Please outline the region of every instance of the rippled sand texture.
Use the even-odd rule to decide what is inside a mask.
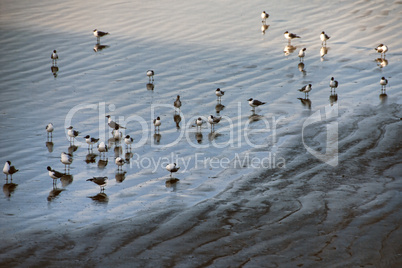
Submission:
[[[0,199],[0,266],[118,266],[157,267],[400,267],[402,250],[401,141],[401,85],[402,53],[400,31],[402,24],[402,2],[346,1],[284,1],[271,3],[266,1],[216,1],[109,2],[91,1],[2,1],[0,21],[0,129],[0,163],[10,160],[20,171],[2,185],[4,194]],[[106,141],[112,136],[105,120],[107,114],[127,126],[123,132],[135,138],[132,152],[113,143],[106,157],[101,159],[97,151],[89,152],[83,138],[87,134]],[[46,166],[62,171],[61,152],[73,152],[70,174],[63,176],[53,187]],[[224,117],[212,135],[206,123],[198,134],[192,124],[199,115],[205,118],[210,114]],[[336,164],[332,166],[317,159],[306,148],[321,154],[329,153],[327,140],[338,143]],[[152,164],[151,160],[177,161],[181,168],[175,176],[180,181],[171,183],[162,161]],[[70,125],[81,132],[72,148],[69,143],[64,129]],[[104,192],[87,178],[106,175],[109,179]],[[250,97],[267,102],[252,113],[247,101]],[[289,47],[283,33],[287,30],[302,36]],[[382,42],[390,49],[384,60],[373,48]],[[94,28],[111,33],[97,44],[92,32]],[[119,155],[131,162],[118,172],[114,160]],[[162,121],[160,135],[155,135],[151,122],[158,115]],[[298,89],[309,83],[314,86],[307,100]],[[270,14],[262,35],[260,14],[264,9]],[[333,76],[340,82],[336,93],[330,93],[329,80]],[[51,121],[55,127],[52,140],[47,140],[45,127]],[[323,49],[319,37],[322,30],[332,37]],[[214,90],[219,87],[225,91],[221,104],[217,102]],[[55,48],[60,56],[56,66],[52,66],[50,55]],[[155,81],[151,86],[145,72],[149,69],[155,70]],[[175,113],[173,103],[177,95],[181,95],[182,107]],[[307,47],[303,65],[298,59],[298,50]],[[382,75],[390,81],[383,92],[379,82]],[[222,166],[212,164],[211,158],[229,161]],[[264,159],[264,168],[254,162]],[[315,123],[305,124],[312,118],[317,119]]]

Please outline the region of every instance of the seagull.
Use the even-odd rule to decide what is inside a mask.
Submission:
[[[131,150],[131,144],[133,143],[134,139],[128,135],[126,135],[124,140],[127,148],[129,146]]]
[[[73,130],[73,126],[71,126],[66,129],[68,129],[68,133],[67,133],[70,138],[70,142],[71,142],[71,138],[74,142],[74,138],[78,136],[80,132],[75,130]]]
[[[211,131],[213,131],[214,127],[214,125],[220,122],[221,118],[222,117],[215,117],[212,115],[211,114],[208,118],[208,121],[211,125]]]
[[[218,99],[218,101],[220,101],[222,96],[224,95],[224,91],[223,91],[219,88],[217,88],[215,92],[216,95]]]
[[[308,98],[308,93],[312,90],[312,86],[313,85],[309,84],[305,86],[298,90],[301,92],[304,92],[305,94],[305,98]]]
[[[47,166],[48,173],[49,175],[53,180],[53,184],[56,184],[57,180],[58,179],[65,175],[65,174],[60,172],[53,169],[49,166]]]
[[[96,28],[94,31],[93,29],[93,33],[96,38],[97,36],[97,42],[99,43],[100,41],[100,37],[102,37],[109,34],[108,32],[98,31]]]
[[[61,160],[60,160],[65,166],[65,170],[66,168],[67,164],[68,166],[73,162],[73,158],[72,154],[67,153],[63,152],[61,154]]]
[[[305,55],[306,48],[302,48],[299,52],[298,55],[300,59],[300,61],[303,61],[303,59]]]
[[[200,117],[198,117],[195,121],[197,129],[198,129],[199,126],[200,128],[201,130],[201,127],[204,122],[204,120]]]
[[[51,138],[52,137],[52,133],[54,129],[53,125],[54,124],[50,123],[46,126],[46,129],[48,137],[49,137],[49,133]]]
[[[120,167],[121,170],[121,167],[125,164],[125,160],[123,158],[119,157],[118,156],[115,160],[116,165],[118,166],[118,171]]]
[[[180,100],[180,95],[177,95],[177,97],[175,101],[174,102],[174,107],[179,109],[180,111],[181,104],[182,104]]]
[[[152,70],[147,70],[146,74],[149,78],[149,82],[154,81],[154,71]]]
[[[88,135],[84,137],[86,140],[87,145],[88,143],[88,151],[90,148],[90,146],[92,150],[93,148],[93,144],[98,142],[99,141],[99,137],[98,139],[91,137],[89,136],[91,135]]]
[[[153,120],[153,123],[155,127],[155,132],[157,132],[157,129],[159,133],[161,122],[159,115],[157,118]]]
[[[174,164],[168,164],[166,167],[167,171],[171,172],[170,173],[170,177],[172,177],[172,173],[176,172],[181,168],[177,166],[176,163],[172,163]]]
[[[336,89],[338,86],[338,81],[336,81],[335,82],[334,77],[331,77],[330,83],[329,86],[330,86],[332,91],[332,89]]]
[[[384,58],[385,58],[385,54],[388,50],[388,47],[385,45],[384,44],[380,44],[377,48],[374,49],[379,53],[381,53],[381,58],[384,54]]]
[[[103,152],[105,155],[107,151],[108,153],[108,148],[106,144],[105,144],[103,141],[99,143],[97,147],[98,147],[98,151],[102,154]]]
[[[51,58],[53,62],[56,62],[58,58],[58,55],[56,50],[53,50],[53,53],[51,54]]]
[[[107,115],[106,118],[108,118],[108,124],[110,128],[115,129],[116,129],[116,126],[118,130],[120,128],[125,129],[127,128],[124,127],[112,120],[110,115]]]
[[[12,180],[12,175],[20,170],[17,169],[13,166],[11,166],[11,162],[10,161],[6,161],[6,162],[3,168],[3,172],[6,176],[6,179],[8,179],[8,175],[10,175],[11,176],[11,180]]]
[[[330,37],[326,34],[325,33],[323,30],[321,34],[320,33],[320,38],[322,42],[322,46],[324,43],[326,47],[326,41],[330,39]]]
[[[386,85],[388,84],[388,80],[386,79],[384,78],[386,77],[382,77],[380,81],[380,85],[382,86],[382,89],[385,89]]]
[[[117,141],[119,141],[122,137],[122,132],[119,131],[119,127],[116,125],[114,130],[111,131],[113,132],[111,132],[113,136],[113,138]]]
[[[249,104],[254,110],[256,106],[257,108],[258,106],[266,104],[266,102],[262,102],[258,100],[256,100],[252,98],[248,99]]]
[[[264,11],[261,13],[262,22],[266,22],[267,21],[265,20],[269,18],[269,14]]]
[[[291,40],[295,38],[300,38],[302,37],[295,35],[297,34],[289,33],[287,30],[285,33],[284,31],[284,36],[288,41],[289,45],[291,41]]]
[[[104,187],[105,187],[107,183],[108,177],[94,177],[90,179],[85,180],[87,181],[91,181],[98,185],[100,187],[100,191],[102,192],[104,191]]]

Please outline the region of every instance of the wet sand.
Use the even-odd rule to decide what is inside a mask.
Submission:
[[[398,30],[401,25],[402,3],[347,2],[318,4],[306,1],[277,4],[256,1],[248,4],[223,2],[101,3],[89,1],[85,3],[17,2],[6,1],[2,5],[3,15],[0,19],[1,67],[0,149],[1,163],[10,160],[20,171],[2,185],[4,194],[0,201],[0,266],[79,266],[196,267],[201,266],[224,267],[401,267],[401,140],[399,136],[401,121],[401,92],[399,88],[402,52]],[[122,143],[112,143],[105,162],[96,150],[89,152],[83,138],[86,134],[106,141],[112,136],[105,120],[108,113],[128,128],[122,132],[135,138],[131,153]],[[46,169],[48,165],[61,172],[60,152],[73,151],[74,158],[69,175],[62,178],[54,188]],[[337,159],[335,167],[318,159],[305,148],[325,155],[329,136],[337,140]],[[199,116],[205,118],[211,114],[224,117],[213,135],[206,123],[198,134],[192,122]],[[177,161],[181,168],[174,176],[180,180],[176,183],[168,184],[169,174],[163,167],[165,162]],[[287,42],[282,35],[286,29],[303,37],[292,41],[296,51],[285,56]],[[70,124],[81,132],[74,149],[68,142],[65,129]],[[94,176],[108,176],[109,180],[104,193],[99,193],[99,186],[85,180]],[[319,34],[324,29],[329,35],[327,54],[322,58]],[[50,55],[54,48],[59,52],[57,77],[52,74]],[[108,46],[101,49],[92,33],[95,28],[110,32],[99,44]],[[252,113],[247,103],[249,97],[268,102]],[[379,43],[386,43],[390,49],[384,61],[374,49]],[[114,160],[118,154],[131,162],[118,173]],[[308,83],[314,84],[307,101],[297,89]],[[160,135],[155,135],[151,122],[158,114],[162,120]],[[51,121],[56,127],[51,142],[46,139],[45,125]],[[261,10],[269,12],[265,34],[261,34]],[[331,94],[328,84],[332,75],[341,83],[335,93]],[[307,48],[303,71],[296,53],[301,47]],[[217,103],[214,91],[218,87],[225,91],[221,105]],[[176,114],[172,105],[177,95],[181,95],[182,107]],[[145,73],[149,69],[155,69],[155,82],[150,86]],[[383,75],[390,81],[384,94],[378,81]],[[318,111],[320,121],[305,125]],[[329,108],[336,116],[325,113]],[[331,136],[336,128],[337,136]]]

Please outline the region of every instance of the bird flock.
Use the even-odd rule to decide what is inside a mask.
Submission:
[[[71,125],[67,129],[67,133],[70,143],[69,152],[61,152],[60,161],[64,166],[64,172],[54,170],[51,166],[47,166],[49,177],[53,179],[53,183],[54,189],[57,189],[57,180],[61,179],[65,176],[69,176],[70,166],[73,162],[73,152],[78,149],[74,144],[75,140],[81,133],[73,128]],[[127,129],[111,119],[111,115],[106,115],[108,125],[112,130],[112,138],[116,142],[123,140],[128,151],[131,152],[131,146],[135,140],[127,134],[124,138],[120,129]],[[87,135],[83,137],[88,145],[88,152],[92,153],[95,144],[100,156],[105,166],[107,163],[107,158],[106,154],[110,148],[105,142],[93,137]],[[292,40],[301,38],[301,36],[285,30],[284,37],[288,42],[284,51],[287,56],[297,48],[291,45]],[[182,102],[178,94],[173,104],[175,111],[174,119],[178,128],[181,120],[180,113]],[[319,36],[321,43],[321,48],[320,53],[322,58],[328,52],[327,41],[332,38],[323,31]],[[20,171],[12,165],[9,160],[4,164],[3,171],[7,181],[9,175],[12,181],[12,175]],[[383,44],[379,44],[375,49],[381,56],[377,61],[383,66],[387,64],[385,57],[388,47]],[[100,44],[100,39],[110,33],[94,29],[93,33],[97,40],[94,50],[97,51],[107,47]],[[216,110],[217,114],[225,107],[221,102],[226,92],[218,88],[214,91],[217,98]],[[97,184],[100,188],[101,194],[105,189],[108,178],[104,177],[93,177],[86,180]],[[122,167],[128,161],[118,155],[115,159],[118,174],[122,177],[120,181],[124,180],[124,173]],[[312,89],[312,84],[310,83],[297,90],[305,94],[304,98],[298,98],[304,103],[309,103],[309,93]],[[215,126],[222,120],[221,116],[208,115],[207,120],[211,127],[211,133],[215,131]],[[56,50],[51,53],[52,67],[52,72],[55,78],[58,70],[57,63],[59,57]],[[268,28],[267,21],[270,16],[265,10],[261,13],[262,25],[261,30],[264,35]],[[338,82],[332,76],[329,83],[331,93],[331,97],[337,99],[335,91],[338,87]],[[256,108],[267,103],[251,98],[247,100],[254,114]],[[153,121],[155,135],[160,137],[160,128],[162,124],[160,116],[157,116]],[[299,70],[304,70],[304,60],[307,48],[304,47],[299,50],[298,56],[300,60]],[[166,170],[170,173],[170,178],[172,178],[172,174],[179,171],[180,167],[175,163],[171,163],[166,166]],[[149,83],[146,88],[153,90],[154,74],[154,70],[147,70],[146,74],[149,79]],[[51,142],[54,129],[53,123],[50,123],[46,126],[47,138]],[[206,122],[202,117],[198,117],[195,121],[195,125],[198,134],[203,124]],[[384,95],[388,81],[385,77],[381,77],[380,83],[381,87],[381,93]],[[94,154],[89,154],[89,162]],[[175,177],[172,182],[179,181]],[[115,150],[119,150],[116,145]]]

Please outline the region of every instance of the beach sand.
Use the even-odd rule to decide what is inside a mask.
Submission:
[[[402,2],[344,1],[252,2],[166,1],[146,3],[83,1],[61,2],[3,1],[1,5],[0,30],[0,100],[0,163],[10,160],[20,171],[2,185],[4,194],[0,199],[0,267],[45,266],[198,267],[400,267],[402,263],[401,230],[401,188],[402,154],[400,132],[402,122],[400,78],[402,51],[399,30],[402,25]],[[123,143],[110,142],[111,131],[105,118],[107,114],[127,128],[121,130],[135,139],[130,152]],[[73,160],[69,174],[53,185],[45,167],[64,170],[60,157],[61,152],[73,152]],[[101,159],[96,149],[88,151],[84,135],[100,138],[111,146],[106,158]],[[205,119],[210,115],[223,117],[213,133],[206,122],[198,133],[193,121],[200,116]],[[85,180],[95,176],[108,176],[104,193],[99,193],[99,186]],[[172,183],[164,165],[176,161],[181,169],[172,176],[179,180]],[[72,147],[65,134],[69,125],[81,132]],[[300,35],[289,48],[283,34],[286,30]],[[252,112],[247,101],[250,97],[267,102]],[[261,30],[260,14],[264,10],[270,13],[264,35]],[[381,43],[389,47],[385,60],[373,49]],[[92,32],[94,29],[110,32],[97,44]],[[310,83],[314,86],[307,100],[298,89]],[[128,160],[119,173],[114,162],[116,155]],[[328,82],[332,76],[340,82],[335,94],[331,92]],[[160,115],[162,122],[159,134],[155,134],[152,120]],[[52,139],[47,139],[45,127],[51,121],[55,127]],[[331,36],[323,49],[319,37],[322,30]],[[225,91],[221,104],[217,102],[215,91],[218,87]],[[57,66],[53,66],[50,55],[55,48],[59,54]],[[176,112],[172,104],[179,94],[183,105]],[[298,59],[298,50],[307,47],[303,65]],[[151,85],[145,72],[151,68],[156,72]],[[389,82],[384,92],[379,82],[384,75]]]

